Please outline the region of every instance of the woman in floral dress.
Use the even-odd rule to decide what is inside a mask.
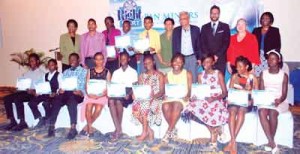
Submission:
[[[149,127],[153,124],[160,125],[161,123],[161,106],[163,98],[164,92],[164,78],[163,74],[155,69],[155,62],[153,56],[149,55],[148,56],[144,56],[144,65],[146,72],[142,73],[139,78],[139,84],[144,85],[150,85],[152,89],[150,96],[150,100],[134,100],[133,104],[132,109],[133,116],[135,120],[142,124],[143,129],[141,135],[137,136],[137,140],[139,141],[143,141],[146,139],[153,140],[154,138],[154,133],[152,129]]]

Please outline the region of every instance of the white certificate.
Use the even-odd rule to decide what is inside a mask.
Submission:
[[[73,91],[77,89],[78,88],[77,86],[78,84],[77,77],[69,77],[67,78],[63,78],[62,85],[61,84],[61,89],[65,90],[66,91]]]
[[[107,87],[106,84],[107,83],[106,80],[102,80],[90,79],[88,83],[87,84],[87,93],[90,94],[101,96],[103,93],[103,92],[106,88]]]
[[[110,84],[107,84],[107,96],[113,98],[118,98],[125,97],[126,95],[126,88],[125,84],[112,83],[108,83]]]
[[[130,35],[124,35],[122,36],[116,36],[115,39],[115,46],[118,48],[125,48],[131,45],[131,40]]]
[[[133,92],[133,93],[135,97],[136,100],[150,100],[151,98],[150,99],[151,95],[151,90],[152,90],[150,85],[134,85],[132,86]]]
[[[165,94],[167,98],[172,99],[181,99],[185,97],[186,97],[187,93],[186,89],[187,90],[186,86],[188,85],[178,84],[166,84],[165,87]]]
[[[136,40],[134,43],[134,46],[135,50],[140,51],[138,52],[145,53],[143,52],[149,50],[150,45],[149,40],[150,39],[138,39],[140,40]]]
[[[211,91],[211,87],[209,85],[205,84],[192,84],[191,96],[194,97],[196,97],[198,99],[205,99],[206,97],[210,97]]]
[[[115,58],[116,57],[116,53],[115,46],[106,46],[107,53],[107,57],[110,58]]]
[[[263,90],[253,90],[252,92],[252,96],[254,103],[255,106],[274,106],[275,98],[275,97],[273,93],[274,92]]]
[[[37,94],[41,95],[46,94],[51,94],[52,92],[51,87],[49,82],[40,82],[36,84],[35,85],[35,89]]]
[[[22,77],[17,79],[17,83],[16,86],[19,91],[24,91],[31,88],[31,86],[32,80],[29,78],[24,78]]]
[[[248,107],[248,101],[249,95],[248,91],[240,90],[233,89],[229,89],[228,94],[228,100],[229,104],[232,104],[246,107],[247,105]]]

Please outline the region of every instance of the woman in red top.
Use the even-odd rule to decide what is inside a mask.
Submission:
[[[227,51],[227,66],[229,73],[233,74],[236,73],[235,62],[236,58],[240,56],[243,56],[250,60],[252,64],[252,66],[260,64],[260,59],[258,49],[258,43],[256,37],[247,30],[247,23],[245,19],[239,19],[237,22],[237,27],[236,25],[237,30],[237,34],[233,35],[230,39],[230,43],[229,47]]]

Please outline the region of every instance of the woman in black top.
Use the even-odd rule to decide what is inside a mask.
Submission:
[[[260,54],[261,64],[255,68],[255,75],[258,76],[259,76],[262,71],[268,68],[268,66],[266,58],[266,53],[271,50],[274,49],[278,51],[280,51],[281,45],[281,39],[279,29],[275,27],[272,27],[274,20],[273,14],[270,12],[264,12],[261,16],[260,21],[261,27],[256,28],[253,30],[253,34],[256,36],[257,40],[259,43],[259,48]]]

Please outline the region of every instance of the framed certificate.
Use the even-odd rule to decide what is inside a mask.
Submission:
[[[194,97],[196,97],[198,99],[205,99],[206,97],[210,97],[211,91],[211,87],[209,85],[205,84],[192,84],[191,96]]]
[[[150,85],[133,85],[132,88],[133,89],[133,93],[135,97],[136,100],[150,100],[151,98],[150,99],[151,95],[151,91],[152,89]]]
[[[248,105],[249,92],[244,90],[229,89],[228,94],[228,100],[229,104],[233,104],[235,105],[247,107]]]
[[[65,90],[66,91],[73,91],[77,89],[78,81],[77,77],[69,77],[67,78],[63,78],[62,85],[61,84],[61,89]]]
[[[172,99],[181,99],[185,97],[186,97],[187,93],[187,88],[186,86],[188,85],[178,84],[166,84],[165,87],[165,94],[167,98]]]
[[[131,40],[130,35],[124,35],[122,36],[116,36],[115,39],[115,46],[118,48],[125,48],[131,45]]]
[[[41,95],[46,94],[50,94],[52,93],[51,86],[49,82],[40,82],[36,84],[35,85],[35,89],[37,94]]]
[[[107,57],[110,58],[115,58],[116,57],[116,53],[115,46],[106,46],[107,53]]]
[[[126,88],[125,84],[113,83],[108,83],[107,86],[107,96],[113,98],[121,98],[126,96]]]
[[[17,85],[16,83],[17,90],[22,91],[26,91],[26,90],[31,88],[32,80],[29,78],[24,78],[22,77],[17,79]]]
[[[252,96],[254,103],[255,106],[274,106],[275,97],[274,96],[273,92],[264,90],[253,90],[252,92]]]
[[[137,40],[134,42],[134,46],[135,50],[140,51],[138,52],[144,53],[144,51],[149,50],[150,45],[149,40],[150,39],[138,39],[140,40]]]
[[[101,96],[102,95],[104,90],[105,90],[107,86],[106,84],[107,84],[106,80],[102,80],[90,79],[88,83],[87,84],[87,93],[90,94]]]

